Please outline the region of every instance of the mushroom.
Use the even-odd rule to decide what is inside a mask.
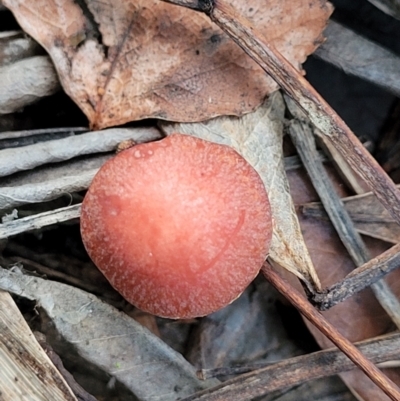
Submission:
[[[84,244],[90,257],[116,290],[128,301],[140,309],[158,316],[177,319],[204,316],[221,308],[235,300],[257,275],[267,255],[272,234],[272,222],[269,201],[265,188],[258,174],[248,162],[230,147],[213,143],[187,135],[173,134],[159,141],[137,145],[120,153],[106,163],[96,175],[83,201],[81,217],[81,231]]]

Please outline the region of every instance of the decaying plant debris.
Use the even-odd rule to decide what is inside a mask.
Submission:
[[[319,174],[327,166],[327,157],[318,153],[309,137],[299,144],[300,137],[311,133],[308,121],[290,106],[287,110],[279,93],[273,94],[256,110],[244,116],[207,118],[227,112],[228,108],[215,109],[216,101],[189,104],[202,113],[195,118],[178,100],[177,88],[202,99],[195,87],[187,88],[188,76],[171,71],[154,91],[160,100],[151,111],[141,96],[141,106],[125,113],[118,109],[109,87],[84,74],[75,83],[66,72],[75,61],[80,66],[72,72],[78,76],[84,60],[73,58],[99,38],[92,20],[78,27],[88,14],[76,14],[77,27],[69,27],[60,55],[53,37],[39,31],[31,9],[18,15],[23,28],[33,30],[55,61],[64,86],[91,119],[92,126],[103,127],[147,116],[183,121],[208,120],[201,123],[150,122],[143,126],[88,132],[81,128],[27,131],[0,133],[0,209],[4,217],[0,229],[0,240],[4,238],[5,255],[0,273],[0,288],[18,296],[18,300],[34,301],[42,318],[27,316],[32,327],[46,332],[46,338],[37,333],[45,349],[47,340],[61,356],[65,364],[85,385],[85,391],[69,381],[78,399],[205,400],[249,400],[256,396],[264,400],[304,400],[312,398],[330,401],[338,391],[342,399],[355,400],[337,381],[325,378],[325,391],[309,380],[338,373],[357,396],[364,401],[398,399],[398,389],[388,379],[399,384],[397,334],[389,334],[400,321],[397,315],[399,239],[397,190],[348,130],[313,92],[311,106],[296,91],[309,90],[303,78],[284,64],[268,64],[276,55],[273,47],[266,59],[260,52],[265,44],[239,15],[253,12],[248,8],[234,12],[222,1],[209,13],[212,19],[256,59],[279,81],[284,71],[288,82],[279,82],[309,113],[309,118],[321,129],[316,133],[350,189],[358,195],[332,202],[334,190],[345,196],[341,181],[330,173],[318,184]],[[99,167],[110,157],[119,142],[126,139],[141,142],[155,140],[177,131],[228,144],[244,155],[255,167],[272,194],[276,226],[270,260],[275,267],[282,266],[300,277],[312,302],[323,310],[339,304],[325,313],[327,320],[353,342],[367,340],[359,345],[366,357],[384,369],[385,377],[361,355],[357,360],[382,387],[373,386],[359,371],[355,371],[339,351],[324,351],[303,356],[304,351],[281,324],[276,306],[282,297],[260,278],[234,303],[225,309],[201,320],[182,322],[171,322],[144,315],[128,305],[111,289],[90,263],[82,261],[82,251],[69,245],[74,255],[54,252],[44,245],[53,231],[76,230],[82,195]],[[29,70],[27,77],[36,89],[27,88],[21,79],[7,81],[8,89],[0,94],[0,112],[9,114],[0,118],[0,129],[13,121],[14,112],[39,98],[60,90],[58,78],[43,49],[21,32],[10,32],[0,37],[0,87],[12,70],[22,74],[26,65]],[[317,56],[398,96],[398,55],[331,20],[324,34],[328,39],[316,52]],[[242,58],[235,58],[236,67],[257,71],[257,86],[266,76],[250,59],[204,16],[172,5],[165,5],[165,10],[176,10],[181,16],[192,15],[208,27],[206,38],[220,37],[219,45],[231,55],[238,51]],[[89,13],[95,13],[109,58],[103,65],[105,77],[108,61],[121,55],[112,39],[120,37],[120,32],[112,32],[108,27],[127,27],[126,20],[115,23],[105,19],[107,4],[97,9],[89,2]],[[299,160],[282,156],[282,136],[290,131],[329,217],[324,211],[299,166]],[[360,159],[370,165],[366,177],[389,211],[385,210],[348,167],[349,144],[359,150],[358,159],[350,155],[350,164],[363,171]],[[252,111],[268,91],[261,85],[261,91],[228,114]],[[42,380],[37,389],[47,385],[62,392],[61,399],[75,399],[65,382],[57,381],[52,383]],[[317,26],[321,28],[332,9],[322,0],[312,4],[323,11]],[[233,96],[246,94],[242,86],[229,85],[232,92],[218,90],[235,104]],[[225,72],[231,82],[236,70],[217,61],[218,68]],[[329,348],[331,343],[309,326],[321,347]],[[388,314],[384,312],[371,294],[360,290],[371,285]],[[4,0],[18,14],[23,8],[23,1]],[[34,250],[24,244],[22,238],[34,238],[40,246]],[[14,399],[19,387],[16,381],[6,387],[11,389],[7,399]],[[327,223],[328,218],[336,224],[343,246]],[[139,7],[146,18],[154,18],[147,3]],[[344,147],[335,136],[338,126],[346,138]],[[16,337],[17,331],[1,329],[9,341]],[[295,62],[295,68],[313,48],[307,47]],[[326,333],[335,343],[338,337],[329,327]],[[27,346],[36,346],[28,333],[24,342]],[[56,63],[66,59],[74,60],[70,67]],[[389,250],[377,238],[395,244]],[[180,45],[179,40],[168,51],[170,56]],[[395,16],[397,9],[379,5]],[[198,4],[189,0],[174,2],[184,5]],[[357,231],[376,239],[361,239]],[[46,372],[56,372],[49,360]],[[287,277],[295,288],[298,284],[291,275]],[[81,84],[89,83],[86,96]],[[227,376],[244,374],[225,382]],[[200,54],[211,49],[199,47]],[[15,310],[4,319],[13,319]],[[218,87],[211,78],[206,83]],[[141,88],[146,97],[150,90]],[[306,302],[303,296],[296,305]],[[28,379],[28,373],[17,373]],[[90,371],[91,382],[85,379]],[[201,369],[196,376],[194,367]]]

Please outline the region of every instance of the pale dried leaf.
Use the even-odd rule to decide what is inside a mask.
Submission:
[[[393,52],[339,24],[333,21],[330,21],[324,33],[327,37],[326,41],[315,53],[316,56],[344,71],[347,74],[352,74],[382,87],[387,91],[392,93],[396,96],[400,96],[400,57]],[[400,0],[395,0],[399,2],[399,16],[400,14]]]
[[[0,268],[0,288],[27,299],[36,301],[45,311],[59,333],[83,358],[123,384],[141,401],[172,401],[216,383],[215,381],[201,381],[197,379],[194,368],[180,355],[130,317],[98,299],[93,295],[64,284],[5,270]]]
[[[76,398],[60,374],[36,340],[10,295],[6,292],[0,290],[0,356],[1,360],[0,379],[0,400],[5,401],[25,400],[36,401],[76,401]]]
[[[299,277],[314,288],[320,288],[320,284],[303,239],[290,193],[285,171],[282,148],[284,107],[281,95],[277,93],[255,112],[241,117],[221,117],[202,123],[163,124],[162,128],[169,134],[175,132],[186,133],[207,140],[231,146],[239,153],[256,169],[263,181],[268,193],[274,220],[274,228],[269,257],[274,261]]]
[[[47,141],[43,143],[38,143],[22,147],[0,150],[0,177],[8,175],[25,170],[29,170],[41,165],[51,163],[56,163],[74,158],[83,155],[113,151],[117,148],[118,144],[126,140],[132,140],[139,143],[160,139],[160,134],[155,128],[149,127],[143,128],[115,128],[104,131],[101,140],[98,132],[89,132],[60,139]]]
[[[400,0],[368,0],[378,8],[387,14],[392,16],[400,20]]]
[[[36,56],[18,61],[12,64],[0,67],[0,114],[6,114],[15,112],[25,106],[35,102],[41,97],[48,96],[59,90],[60,85],[51,60],[46,56]]]
[[[254,282],[235,302],[220,310],[202,319],[199,325],[195,327],[192,333],[192,340],[194,345],[185,356],[195,366],[202,369],[243,365],[256,365],[262,362],[274,362],[305,353],[296,343],[286,330],[279,315],[276,302],[281,299],[279,293],[265,280],[261,279]]]
[[[154,117],[177,121],[201,121],[214,116],[230,114],[239,115],[254,109],[261,103],[265,95],[276,89],[277,85],[250,58],[204,15],[182,7],[177,7],[158,0],[106,0],[101,2],[86,0],[84,12],[79,6],[79,2],[68,0],[61,2],[54,0],[4,0],[4,4],[10,8],[25,31],[35,38],[48,51],[54,62],[65,90],[81,108],[95,127],[105,127],[148,117]],[[281,0],[266,4],[260,0],[232,0],[232,4],[242,14],[250,19],[264,36],[289,60],[298,68],[322,41],[321,33],[332,10],[327,0]]]
[[[35,56],[40,54],[42,50],[38,43],[31,38],[26,36],[22,31],[8,31],[0,33],[0,66],[4,66],[15,62],[22,59]]]

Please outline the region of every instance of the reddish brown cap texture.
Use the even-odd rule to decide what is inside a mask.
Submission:
[[[212,143],[186,135],[174,134],[160,141],[135,146],[119,154],[103,166],[94,179],[83,202],[81,218],[81,230],[84,243],[89,255],[113,286],[126,299],[139,308],[159,316],[171,318],[188,318],[206,315],[219,309],[236,299],[257,274],[268,252],[272,231],[271,213],[268,198],[263,184],[258,174],[239,154],[229,147]]]

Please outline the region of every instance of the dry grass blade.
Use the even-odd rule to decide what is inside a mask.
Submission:
[[[202,11],[206,9],[211,19],[225,32],[277,82],[285,92],[289,94],[306,113],[314,125],[323,132],[323,133],[349,162],[352,167],[368,184],[396,221],[400,224],[400,193],[394,184],[381,167],[368,152],[349,128],[337,114],[294,67],[275,49],[268,44],[264,38],[259,37],[248,21],[236,13],[234,9],[224,0],[212,1],[187,1],[183,2],[168,0],[168,2],[192,7]]]
[[[24,59],[11,64],[0,67],[0,114],[6,114],[15,112],[24,107],[35,102],[39,98],[51,95],[60,90],[60,84],[52,63],[47,56],[36,56],[30,58]]]
[[[266,262],[262,269],[264,275],[274,287],[286,297],[299,311],[305,317],[327,337],[373,381],[391,399],[395,401],[400,400],[400,389],[370,361],[348,340],[344,337],[318,312],[311,305],[300,293],[274,271],[270,265]]]
[[[40,45],[31,38],[26,36],[22,31],[6,31],[0,33],[0,66],[7,65],[27,57],[32,57],[41,53]]]
[[[52,136],[56,136],[59,133],[77,133],[89,131],[87,127],[59,127],[57,128],[49,128],[29,130],[14,131],[2,132],[1,135],[1,141],[14,139],[30,137],[38,135],[48,134],[52,134]]]

